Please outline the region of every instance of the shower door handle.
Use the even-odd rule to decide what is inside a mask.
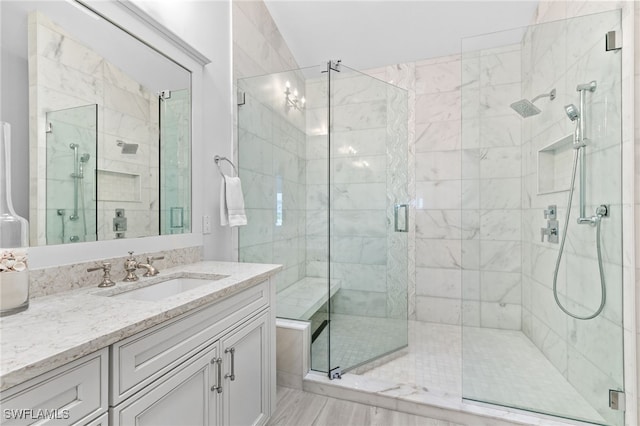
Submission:
[[[409,222],[409,204],[394,204],[394,232],[408,232]],[[400,209],[404,209],[404,213],[403,217],[400,217]]]

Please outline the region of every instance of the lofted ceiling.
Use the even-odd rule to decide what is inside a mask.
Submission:
[[[265,0],[266,5],[300,67],[316,65],[331,59],[341,59],[346,65],[358,69],[364,69],[460,53],[462,38],[522,27],[530,24],[533,20],[538,1],[519,0],[501,1],[441,1],[421,0],[411,1],[397,0],[375,1],[285,0]],[[520,31],[512,31],[486,39],[498,44],[519,42]]]

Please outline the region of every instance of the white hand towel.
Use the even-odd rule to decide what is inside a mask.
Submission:
[[[244,208],[244,201],[240,178],[227,176],[225,175],[221,181],[220,200],[220,217],[222,226],[232,226],[230,227],[245,225],[247,224],[247,220]]]

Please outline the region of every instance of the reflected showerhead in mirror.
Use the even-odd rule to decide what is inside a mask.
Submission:
[[[122,148],[121,151],[122,154],[137,154],[138,144],[132,143],[125,143],[125,142],[121,140],[117,140],[117,145]]]
[[[577,107],[573,104],[570,104],[565,106],[565,111],[567,115],[570,119],[572,121],[574,121],[578,119],[580,115],[580,113]]]
[[[534,115],[541,113],[540,109],[534,105],[535,101],[543,97],[548,97],[552,100],[554,100],[556,96],[556,89],[554,88],[548,93],[541,94],[537,96],[530,101],[527,99],[522,99],[511,104],[510,107],[514,110],[524,118],[527,118]]]

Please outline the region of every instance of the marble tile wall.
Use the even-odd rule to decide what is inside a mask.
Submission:
[[[462,259],[460,199],[462,185],[461,176],[461,124],[460,58],[458,55],[415,62],[415,169],[416,287],[416,320],[452,324],[461,324],[461,275]]]
[[[512,85],[519,80],[505,71],[510,63],[519,62],[519,53],[513,49],[485,55],[482,62],[485,69],[483,92],[484,103],[479,103],[480,81],[475,81],[478,97],[474,106],[479,111],[479,104],[486,108],[481,140],[479,120],[474,123],[474,138],[463,150],[461,132],[462,95],[461,90],[461,55],[431,59],[366,71],[371,75],[409,88],[409,135],[410,193],[415,196],[411,211],[412,232],[409,245],[409,317],[423,321],[458,324],[464,319],[470,325],[515,329],[520,329],[520,295],[519,264],[514,260],[513,253],[519,253],[519,175],[520,169],[519,128],[516,120],[504,128],[498,121],[504,110],[499,110],[500,94],[494,87],[498,85]],[[497,233],[504,223],[510,224],[507,233]],[[465,299],[460,300],[464,287]],[[408,75],[404,80],[398,75]]]
[[[521,153],[520,120],[507,105],[520,98],[521,60],[520,44],[501,47],[465,53],[461,57],[462,107],[461,169],[462,177],[461,225],[463,278],[462,285],[463,321],[464,325],[517,330],[521,329],[521,260],[522,256],[521,233]]]
[[[99,145],[97,169],[139,178],[133,180],[140,195],[138,199],[123,201],[117,198],[98,203],[98,238],[102,240],[115,238],[112,223],[116,208],[125,208],[128,219],[127,237],[143,236],[155,234],[158,227],[158,159],[155,136],[158,132],[158,111],[157,98],[153,92],[145,88],[115,66],[80,43],[41,13],[30,15],[30,58],[29,62],[30,82],[30,102],[34,128],[30,130],[31,138],[31,150],[38,153],[31,156],[31,167],[38,171],[33,183],[38,183],[37,191],[33,191],[30,216],[31,225],[36,228],[37,240],[33,244],[46,245],[46,223],[45,210],[38,207],[46,205],[46,133],[38,130],[46,128],[46,112],[59,110],[74,105],[82,106],[93,104],[98,104],[98,133]],[[119,140],[139,145],[137,154],[125,156],[117,144]],[[97,186],[110,186],[110,180],[99,181]],[[67,194],[71,205],[73,198],[72,194]],[[87,194],[96,194],[94,189]],[[74,167],[70,161],[70,171]]]

